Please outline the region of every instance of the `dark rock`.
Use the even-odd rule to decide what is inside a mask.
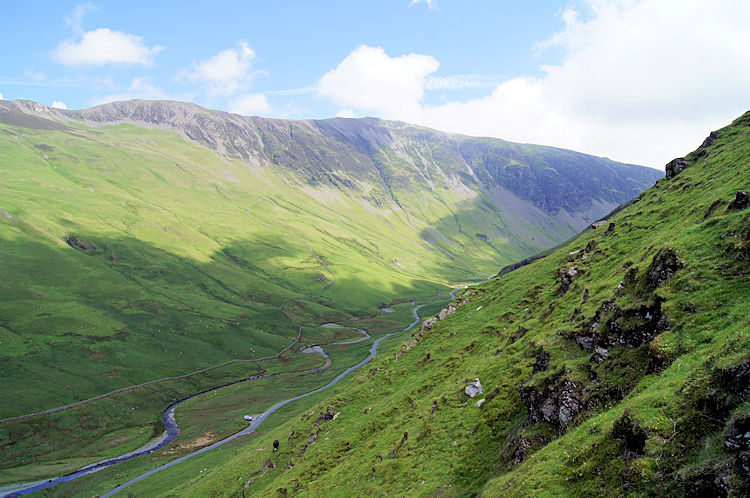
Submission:
[[[80,237],[76,235],[71,235],[65,238],[65,242],[71,247],[75,249],[80,251],[85,252],[98,249],[95,245],[89,243]]]
[[[592,361],[599,362],[604,360],[608,354],[607,348],[617,344],[629,346],[634,348],[650,342],[655,336],[668,329],[668,322],[661,308],[663,300],[657,297],[652,305],[642,305],[630,308],[621,309],[612,301],[605,301],[597,311],[589,327],[583,331],[576,334],[574,338],[579,347],[595,355],[591,357]]]
[[[569,289],[572,283],[576,276],[580,273],[578,265],[574,265],[570,267],[565,267],[560,270],[560,295],[564,295]]]
[[[739,418],[732,422],[730,429],[725,439],[725,445],[730,451],[737,452],[745,452],[750,451],[750,416],[745,416]]]
[[[613,439],[620,441],[624,448],[626,457],[633,458],[644,455],[645,451],[645,444],[648,437],[648,433],[646,429],[637,424],[630,414],[627,408],[621,417],[615,421],[611,434]]]
[[[590,240],[584,248],[583,250],[584,254],[586,254],[590,253],[596,248],[598,244],[596,240]]]
[[[535,363],[533,367],[533,374],[540,372],[546,371],[549,365],[550,359],[550,354],[542,348],[537,351]]]
[[[653,289],[660,287],[665,281],[673,277],[679,269],[683,267],[682,263],[679,259],[674,249],[667,247],[662,247],[654,257],[650,266],[647,272],[647,279],[649,286]]]
[[[510,457],[513,464],[517,465],[521,463],[525,460],[527,453],[528,449],[532,446],[532,442],[528,439],[524,437],[517,438],[513,438],[508,445],[508,449],[510,453]]]
[[[687,498],[704,498],[708,497],[715,498],[723,498],[728,496],[729,492],[729,488],[726,481],[728,477],[714,469],[700,470],[686,477],[684,481],[684,496]]]
[[[712,131],[709,135],[700,146],[700,150],[711,146],[715,141],[717,139],[721,136],[720,135],[718,131]]]
[[[605,230],[604,235],[608,235],[612,233],[613,232],[615,228],[615,224],[614,223],[610,223],[607,229]]]
[[[581,387],[567,379],[559,379],[542,388],[532,385],[528,382],[522,383],[518,390],[522,401],[527,408],[529,420],[534,423],[547,422],[561,429],[565,428],[583,408],[581,400]]]
[[[685,169],[689,166],[684,158],[678,158],[669,162],[665,167],[666,179],[669,180],[675,177]]]
[[[590,358],[590,361],[596,363],[600,363],[606,359],[609,355],[608,350],[599,346],[594,346],[594,350],[593,354]]]
[[[750,206],[750,197],[747,192],[739,190],[736,193],[735,198],[728,206],[726,212],[734,211],[743,210]]]

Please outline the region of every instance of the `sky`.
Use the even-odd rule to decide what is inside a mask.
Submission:
[[[0,34],[0,99],[29,99],[54,107],[77,109],[130,98],[179,100],[246,115],[294,119],[373,116],[418,124],[445,131],[556,146],[657,168],[697,147],[710,131],[726,125],[750,108],[750,0],[448,0],[186,1],[104,1],[76,2],[27,0],[3,3]]]

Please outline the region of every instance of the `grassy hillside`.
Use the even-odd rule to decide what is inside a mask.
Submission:
[[[134,494],[194,496],[281,495],[424,495],[553,496],[570,495],[745,496],[750,490],[748,467],[750,404],[750,319],[747,312],[750,299],[750,208],[739,191],[750,187],[750,112],[712,136],[699,149],[667,168],[675,176],[661,181],[607,221],[544,258],[501,277],[470,288],[456,299],[457,311],[404,339],[401,348],[377,359],[330,398],[296,412],[296,416],[236,448],[202,456],[130,487]],[[485,392],[469,399],[463,389],[478,376]],[[278,454],[268,449],[273,438],[282,441]],[[325,415],[329,406],[338,416],[332,420]]]
[[[450,284],[482,280],[502,266],[567,238],[581,225],[650,184],[659,173],[569,151],[454,136],[399,123],[371,120],[283,121],[241,117],[182,103],[132,101],[81,111],[59,111],[28,101],[0,102],[0,396],[13,402],[0,404],[0,419],[47,410],[158,379],[168,379],[72,409],[0,424],[1,483],[55,475],[94,460],[130,450],[159,434],[161,410],[190,394],[262,373],[292,371],[317,365],[316,360],[296,352],[304,344],[324,344],[358,336],[355,331],[321,328],[322,323],[378,318],[372,333],[397,330],[409,319],[382,315],[378,308],[444,292]],[[356,362],[366,349],[352,347],[331,372]],[[546,200],[540,193],[563,181],[565,194]],[[205,445],[237,424],[226,420]],[[588,182],[575,172],[577,167],[594,177]],[[299,347],[283,352],[300,336]],[[252,400],[267,402],[262,394]]]

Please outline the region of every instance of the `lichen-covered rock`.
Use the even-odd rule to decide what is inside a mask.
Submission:
[[[654,257],[650,266],[647,272],[647,280],[649,285],[653,290],[659,287],[666,281],[674,276],[683,266],[674,249],[667,247],[662,247]]]
[[[424,331],[429,331],[434,326],[437,321],[437,317],[431,317],[424,320],[421,326],[421,330]]]
[[[446,318],[448,309],[444,308],[439,312],[438,316],[438,320],[442,321],[443,320]]]
[[[669,162],[665,167],[666,179],[669,180],[675,177],[685,169],[689,166],[684,158],[678,158]]]

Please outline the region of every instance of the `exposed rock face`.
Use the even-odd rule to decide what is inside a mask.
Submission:
[[[730,451],[743,452],[750,451],[750,416],[745,416],[737,419],[732,423],[730,430],[725,439],[725,445]]]
[[[608,355],[607,348],[617,344],[638,347],[649,342],[657,335],[668,328],[668,322],[661,309],[661,300],[657,298],[651,306],[643,305],[631,308],[622,309],[617,306],[614,301],[605,301],[597,311],[594,319],[587,331],[576,336],[574,341],[584,350],[594,353],[591,361],[598,362],[603,361]],[[604,323],[603,332],[600,324]]]
[[[750,204],[750,197],[747,192],[739,190],[736,193],[735,199],[729,204],[727,208],[727,212],[732,211],[737,211],[746,209]]]
[[[703,149],[711,146],[720,135],[718,131],[712,131],[709,135],[704,141],[700,147],[700,149]]]
[[[470,397],[474,397],[479,394],[483,394],[483,388],[478,377],[474,381],[465,388],[465,393]]]
[[[580,273],[578,264],[573,266],[562,268],[560,271],[560,294],[563,295],[568,291],[575,277]]]
[[[669,162],[665,167],[666,179],[669,180],[675,177],[685,169],[689,166],[684,158],[678,158]]]
[[[541,389],[526,382],[521,385],[518,390],[523,403],[527,407],[529,420],[534,423],[547,422],[561,429],[565,428],[583,408],[581,400],[581,387],[569,380],[563,378],[561,382],[554,382]]]
[[[647,278],[649,286],[653,289],[660,287],[665,281],[673,277],[679,269],[683,267],[682,263],[679,259],[674,249],[665,247],[660,249],[654,257],[650,266],[647,272]]]
[[[90,244],[78,236],[76,235],[71,235],[65,238],[66,243],[73,248],[83,252],[94,250],[98,249],[94,244]]]
[[[540,372],[546,371],[549,365],[550,359],[551,357],[549,353],[542,348],[540,348],[536,355],[535,363],[533,367],[533,374]]]

